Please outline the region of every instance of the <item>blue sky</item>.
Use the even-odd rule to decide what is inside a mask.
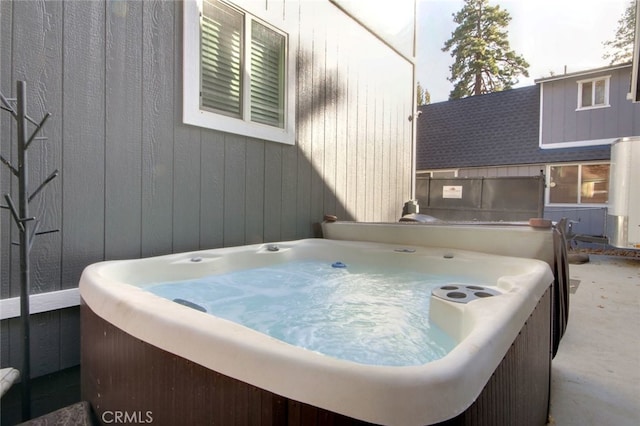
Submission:
[[[534,84],[535,79],[550,75],[551,70],[556,74],[562,74],[566,65],[568,73],[608,65],[602,58],[604,51],[603,42],[612,39],[629,0],[491,0],[490,5],[498,4],[512,16],[508,30],[511,47],[530,63],[529,78],[521,77],[516,87]],[[454,61],[449,52],[442,52],[441,48],[455,29],[452,14],[460,10],[465,2],[461,0],[418,0],[417,80],[430,92],[432,103],[447,100],[452,85],[446,78],[450,76],[449,67]]]

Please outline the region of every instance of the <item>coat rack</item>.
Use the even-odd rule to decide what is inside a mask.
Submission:
[[[7,205],[0,206],[4,209],[8,209],[19,231],[19,241],[11,244],[20,246],[20,305],[22,336],[22,361],[21,372],[22,402],[22,413],[23,421],[29,420],[31,416],[31,398],[30,379],[31,375],[30,356],[30,307],[29,303],[30,287],[30,263],[29,258],[31,247],[36,236],[60,231],[56,230],[39,231],[40,220],[29,215],[29,203],[59,174],[58,169],[51,173],[33,192],[29,192],[28,158],[26,153],[34,141],[43,141],[48,138],[37,136],[50,116],[48,112],[38,123],[27,115],[26,90],[26,82],[18,80],[16,98],[6,98],[0,92],[0,109],[8,111],[17,123],[17,166],[13,165],[10,160],[0,154],[0,161],[17,177],[19,198],[17,210],[10,193],[4,195]],[[30,134],[30,125],[36,126]]]

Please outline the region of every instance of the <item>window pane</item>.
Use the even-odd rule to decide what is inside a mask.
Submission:
[[[251,55],[251,121],[279,127],[284,127],[284,72],[285,50],[285,37],[254,20],[252,24]]]
[[[578,203],[578,165],[572,166],[550,166],[550,180],[549,199],[550,203]]]
[[[215,0],[204,1],[204,11],[201,24],[201,106],[219,112],[240,118],[242,109],[241,81],[242,52],[243,14]]]
[[[605,103],[605,80],[599,80],[595,82],[595,96],[594,105],[604,105]]]
[[[581,203],[608,203],[609,171],[609,164],[598,164],[596,165],[583,165],[581,179],[582,177],[581,190]]]
[[[587,107],[592,105],[592,82],[585,82],[587,83],[582,83],[581,87],[582,91],[581,96],[581,107]]]

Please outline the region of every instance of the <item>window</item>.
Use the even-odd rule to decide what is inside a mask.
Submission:
[[[609,174],[610,164],[577,164],[575,165],[567,165],[549,166],[548,174],[549,178],[548,191],[548,202],[551,204],[606,204],[608,200]]]
[[[184,18],[183,119],[185,123],[278,142],[293,144],[295,136],[294,128],[295,62],[289,57],[290,47],[288,34],[257,16],[262,10],[250,12],[233,4],[220,0],[187,0],[185,4]]]
[[[605,77],[601,77],[594,79],[578,81],[579,88],[578,89],[578,110],[596,108],[609,106],[609,76]]]

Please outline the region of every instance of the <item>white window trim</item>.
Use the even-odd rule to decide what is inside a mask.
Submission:
[[[202,0],[185,0],[183,12],[183,123],[192,125],[260,139],[292,145],[295,143],[295,106],[296,84],[295,53],[297,49],[296,38],[284,26],[282,21],[273,23],[275,19],[266,11],[256,10],[255,5],[248,4],[244,8],[241,0],[229,4],[237,5],[248,13],[287,34],[288,41],[285,53],[286,57],[285,96],[285,120],[284,129],[231,117],[200,109],[200,67],[199,63],[200,53],[200,14],[203,9]]]
[[[604,161],[594,162],[572,163],[547,164],[545,167],[545,206],[554,207],[608,207],[610,203],[581,203],[581,191],[577,190],[577,203],[550,203],[551,179],[551,167],[578,166],[578,183],[582,182],[582,167],[590,165],[611,164],[610,162]]]
[[[578,85],[577,102],[577,106],[576,111],[580,111],[596,109],[605,108],[610,107],[609,95],[610,89],[610,75],[605,76],[601,76],[593,78],[580,80],[576,82]],[[605,80],[604,104],[593,105],[584,107],[580,105],[582,105],[582,88],[583,84],[591,82],[594,83],[592,86],[592,102],[594,98],[595,99],[595,81]]]
[[[438,170],[432,170],[420,173],[428,173],[429,175],[429,177],[434,178],[434,173],[438,174],[439,173],[445,173],[452,172],[454,173],[454,177],[458,177],[459,170],[457,169],[440,169]]]

